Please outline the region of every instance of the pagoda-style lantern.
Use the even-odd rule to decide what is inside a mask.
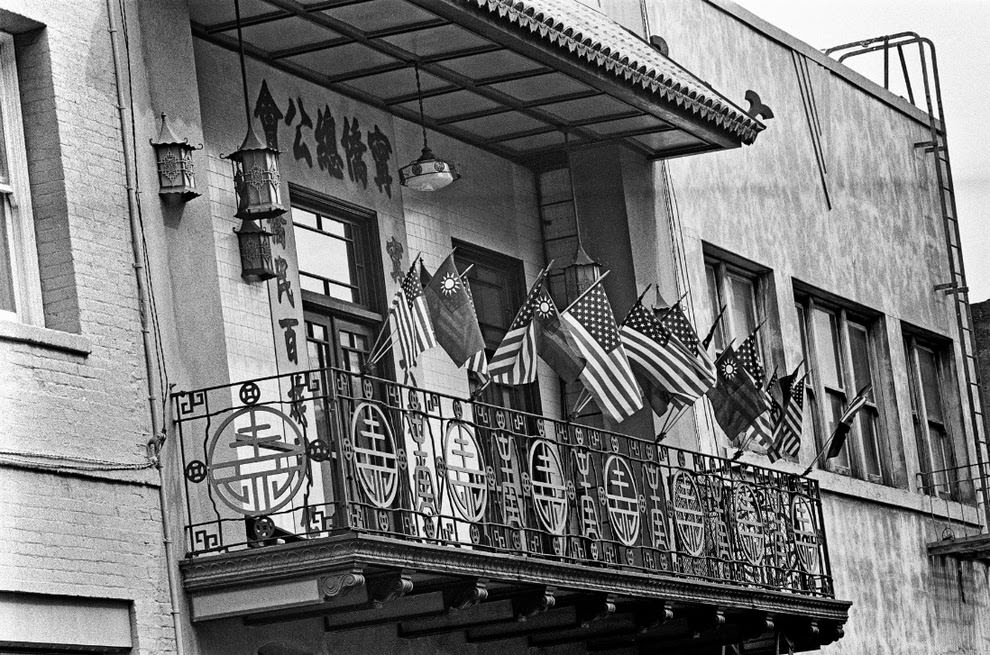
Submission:
[[[191,155],[192,151],[202,149],[203,145],[192,146],[187,139],[179,140],[168,125],[165,112],[161,114],[161,126],[157,141],[149,140],[155,152],[160,190],[159,195],[167,201],[176,200],[184,202],[201,195],[195,188],[194,166]]]
[[[240,230],[235,230],[238,239],[242,270],[242,278],[249,283],[264,281],[275,277],[271,248],[271,233],[260,227],[255,220],[245,220]]]
[[[248,92],[244,51],[239,4],[239,0],[234,0],[244,107],[247,127],[247,132],[241,147],[226,157],[233,163],[235,191],[237,196],[237,208],[236,217],[247,220],[269,218],[282,214],[287,210],[281,205],[280,176],[278,165],[278,151],[260,140],[253,128]]]
[[[563,269],[564,275],[566,299],[569,304],[574,301],[597,280],[601,277],[601,265],[591,258],[584,249],[579,236],[577,247],[573,261]]]
[[[286,210],[281,204],[280,177],[278,165],[278,157],[279,151],[262,143],[249,122],[248,132],[240,148],[226,157],[233,163],[235,192],[237,196],[237,208],[236,217],[247,220],[269,218],[283,214]]]

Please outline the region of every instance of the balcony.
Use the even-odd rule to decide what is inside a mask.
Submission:
[[[448,631],[461,631],[470,642],[527,635],[531,646],[581,642],[588,648],[653,647],[715,652],[725,644],[746,643],[746,653],[771,652],[784,637],[799,650],[815,648],[840,638],[850,603],[834,599],[818,485],[813,480],[546,417],[516,412],[337,369],[324,369],[181,393],[175,398],[175,423],[183,469],[186,559],[181,566],[194,622],[234,616],[259,624],[321,615],[328,630],[389,623],[408,639]]]

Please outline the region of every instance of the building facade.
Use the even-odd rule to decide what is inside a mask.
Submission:
[[[236,653],[511,652],[983,653],[990,650],[982,470],[986,453],[975,383],[954,212],[943,125],[930,114],[725,0],[584,3],[561,0],[165,0],[153,3],[84,1],[55,10],[36,2],[0,2],[4,223],[0,265],[0,458],[5,540],[0,549],[0,651]],[[702,335],[726,307],[713,337],[713,354],[755,333],[766,372],[807,371],[800,453],[772,463],[758,444],[738,455],[704,398],[675,418],[642,411],[618,424],[591,407],[572,419],[578,388],[541,361],[530,386],[487,385],[436,347],[404,362],[390,316],[408,270],[419,260],[434,272],[450,253],[471,293],[487,355],[497,348],[541,270],[560,309],[572,303],[601,270],[610,306],[620,320],[650,284],[660,306],[678,301]],[[865,384],[874,390],[837,458],[819,458],[844,407]],[[462,179],[438,191],[416,191],[401,182],[423,172],[428,150],[454,163]]]

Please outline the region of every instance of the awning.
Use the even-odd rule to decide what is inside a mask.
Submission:
[[[517,161],[530,161],[562,148],[566,132],[573,146],[621,140],[649,157],[667,157],[752,144],[763,125],[691,73],[599,11],[572,0],[242,0],[242,22],[247,53],[280,69],[415,122],[419,121],[413,62],[420,63],[426,120],[429,128]],[[237,46],[232,2],[190,0],[194,35],[228,48]]]

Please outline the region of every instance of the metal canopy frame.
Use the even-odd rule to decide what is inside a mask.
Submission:
[[[303,3],[296,0],[250,0],[242,17],[246,54],[283,71],[418,124],[417,94],[407,89],[390,89],[386,76],[409,68],[409,83],[413,82],[412,63],[418,63],[425,78],[423,100],[430,100],[423,123],[432,130],[520,163],[532,163],[564,149],[565,134],[571,148],[619,141],[649,158],[663,158],[741,146],[741,138],[670,102],[663,103],[642,87],[620,80],[592,64],[529,34],[526,28],[509,24],[471,4],[444,0],[335,0]],[[193,0],[190,5],[193,36],[228,49],[236,49],[236,21],[215,18],[224,8],[206,0]],[[336,71],[306,59],[324,55],[337,55],[350,54]],[[258,31],[267,27],[291,35],[280,43]],[[368,65],[354,67],[346,65],[363,56]]]

